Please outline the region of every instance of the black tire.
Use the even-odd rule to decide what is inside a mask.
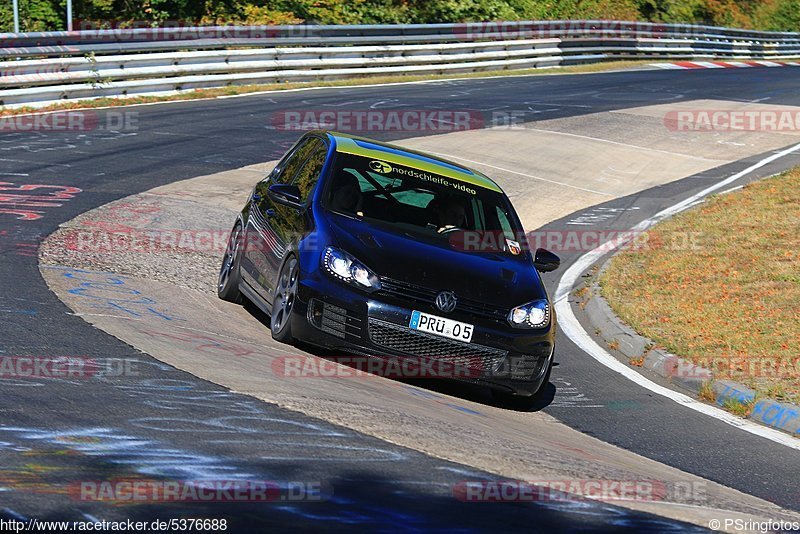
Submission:
[[[239,289],[240,277],[240,267],[242,247],[243,243],[242,226],[240,222],[237,222],[232,231],[230,236],[218,278],[218,295],[220,299],[239,304],[243,303],[243,298]]]
[[[553,366],[552,360],[549,365],[542,383],[536,393],[529,396],[515,395],[504,391],[494,390],[491,391],[493,399],[499,404],[508,408],[520,411],[529,411],[534,408],[540,403],[549,383],[551,373]]]
[[[292,343],[294,339],[291,332],[291,320],[297,293],[299,277],[299,262],[295,256],[291,255],[283,263],[274,294],[270,324],[272,336],[277,342]]]

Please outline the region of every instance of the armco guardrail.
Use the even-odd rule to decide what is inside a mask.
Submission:
[[[704,26],[598,21],[538,21],[526,22],[409,25],[213,27],[171,27],[12,34],[0,34],[0,104],[11,107],[45,105],[62,100],[167,93],[192,89],[232,85],[323,80],[390,74],[432,74],[543,67],[621,59],[671,59],[784,60],[800,58],[800,33],[762,32]]]

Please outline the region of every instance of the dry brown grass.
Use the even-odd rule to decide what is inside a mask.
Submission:
[[[700,389],[698,393],[698,397],[699,399],[713,404],[716,400],[716,395],[714,391],[713,386],[711,382],[703,382]]]
[[[617,255],[601,279],[603,293],[616,313],[636,330],[673,353],[714,371],[715,378],[728,378],[743,382],[765,396],[779,391],[782,399],[800,402],[800,173],[800,168],[753,184],[739,191],[711,198],[707,203],[658,225],[648,233],[647,247],[637,250],[627,250]],[[695,249],[681,245],[688,243],[687,235],[694,236]]]

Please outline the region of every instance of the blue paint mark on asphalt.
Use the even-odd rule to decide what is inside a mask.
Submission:
[[[447,403],[445,405],[462,412],[471,415],[482,415],[482,413],[478,411],[458,405]]]
[[[417,389],[412,387],[406,386],[407,391],[414,396],[418,396],[431,399],[440,399],[444,397],[433,393],[429,391]]]
[[[108,310],[113,313],[117,314],[121,313],[136,318],[151,315],[167,321],[180,320],[186,320],[159,309],[157,300],[144,295],[141,291],[127,287],[125,278],[106,273],[89,271],[78,269],[61,268],[65,278],[75,281],[77,285],[68,289],[68,293],[88,300],[93,303],[87,305],[93,308]]]
[[[433,400],[438,403],[466,414],[484,416],[482,412],[456,404],[445,402],[447,399],[445,396],[433,393],[429,391],[417,389],[410,386],[405,386],[405,388],[411,395]]]
[[[21,314],[34,316],[38,314],[36,310],[24,310],[6,309],[0,308],[0,313]]]

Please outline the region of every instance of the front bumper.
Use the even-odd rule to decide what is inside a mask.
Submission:
[[[292,319],[292,331],[295,338],[321,347],[385,359],[413,360],[417,365],[410,368],[422,371],[434,363],[436,371],[427,377],[446,378],[478,384],[523,396],[533,395],[539,390],[552,363],[556,320],[554,315],[548,328],[533,330],[516,330],[503,321],[455,312],[446,316],[475,326],[472,341],[465,343],[413,330],[408,327],[413,310],[442,315],[429,304],[378,292],[369,294],[323,277],[301,281]],[[419,373],[408,377],[421,377]]]

